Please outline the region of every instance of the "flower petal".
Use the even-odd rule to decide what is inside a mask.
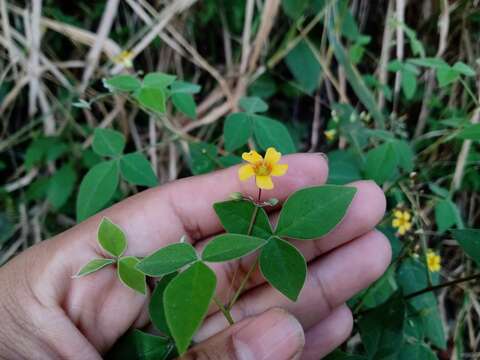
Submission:
[[[244,181],[251,177],[255,174],[253,166],[249,164],[245,164],[238,169],[238,175],[240,180],[243,181]]]
[[[411,215],[408,211],[404,211],[403,214],[403,219],[407,221],[409,221],[411,219]]]
[[[273,189],[274,186],[272,180],[270,176],[256,176],[256,185],[261,189],[263,189],[268,190]]]
[[[252,164],[259,163],[257,162],[263,161],[263,157],[258,153],[254,150],[249,151],[251,152],[244,152],[242,155],[243,160],[244,160]]]
[[[275,164],[281,159],[281,153],[275,150],[275,148],[271,147],[269,147],[266,152],[265,157],[265,162],[268,164],[274,165]]]
[[[394,213],[394,217],[397,218],[402,218],[403,216],[403,214],[401,210],[395,210]]]
[[[284,176],[288,169],[288,164],[275,164],[272,166],[271,175],[274,176]]]
[[[396,228],[400,227],[401,223],[401,221],[397,218],[396,218],[392,220],[392,226]]]

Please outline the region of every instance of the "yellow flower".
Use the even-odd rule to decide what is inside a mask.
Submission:
[[[430,248],[427,252],[427,265],[430,272],[437,272],[441,270],[441,256],[436,253],[432,250]]]
[[[394,213],[394,218],[392,222],[393,227],[398,229],[398,234],[403,235],[408,231],[410,230],[412,226],[411,219],[411,214],[407,211],[395,210]]]
[[[121,52],[121,53],[114,57],[113,61],[117,64],[123,65],[123,66],[127,68],[131,68],[133,65],[132,58],[133,60],[133,53],[127,50],[125,50]]]
[[[324,134],[327,140],[329,141],[333,141],[336,135],[336,130],[334,129],[329,129],[331,130],[324,131]]]
[[[266,150],[265,158],[264,158],[254,150],[242,154],[242,158],[249,163],[239,167],[238,175],[241,181],[244,181],[255,175],[257,188],[269,190],[274,187],[271,177],[274,176],[282,176],[287,172],[288,166],[287,164],[278,164],[281,158],[281,153],[277,151],[272,146]]]

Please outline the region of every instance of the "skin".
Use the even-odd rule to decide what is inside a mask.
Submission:
[[[125,255],[143,256],[170,243],[177,242],[183,234],[200,250],[209,238],[221,232],[222,228],[212,208],[214,202],[225,200],[233,192],[240,192],[255,197],[258,191],[253,181],[240,182],[237,177],[237,166],[210,174],[184,179],[137,194],[57,236],[32,247],[13,259],[0,269],[0,358],[11,359],[99,359],[128,328],[148,325],[147,298],[123,286],[116,278],[115,269],[110,267],[80,279],[71,278],[90,259],[104,255],[96,242],[96,232],[102,216],[106,216],[123,228],[130,243]],[[384,215],[385,199],[382,190],[372,182],[361,181],[353,184],[358,190],[346,216],[338,227],[321,239],[295,242],[308,261],[309,269],[307,281],[297,302],[291,302],[264,282],[258,271],[253,273],[246,290],[231,311],[236,323],[229,328],[222,314],[213,306],[205,323],[196,336],[195,345],[184,357],[188,359],[317,359],[329,353],[349,336],[352,326],[352,314],[345,304],[348,299],[380,277],[390,262],[391,252],[388,240],[374,228]],[[262,199],[275,197],[283,202],[295,189],[325,183],[328,172],[327,160],[321,154],[296,154],[284,157],[282,162],[290,164],[287,175],[274,179],[275,189],[263,192]],[[240,281],[252,262],[252,256],[243,259],[213,266],[218,278],[217,296],[225,302]],[[278,215],[274,209],[270,214],[273,223]]]

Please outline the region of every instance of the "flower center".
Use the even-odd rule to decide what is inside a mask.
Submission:
[[[270,165],[263,162],[261,162],[255,165],[255,171],[256,175],[261,176],[266,176],[270,175],[271,171],[272,170]]]

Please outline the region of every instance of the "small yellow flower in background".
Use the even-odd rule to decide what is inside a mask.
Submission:
[[[257,188],[269,190],[274,187],[271,177],[276,175],[276,177],[285,175],[288,169],[288,164],[278,164],[281,158],[281,153],[277,151],[272,147],[267,149],[264,159],[260,154],[253,150],[242,154],[242,158],[249,163],[239,167],[238,175],[241,181],[244,181],[255,175]]]
[[[441,270],[441,256],[436,253],[432,250],[430,248],[427,252],[427,265],[430,272],[437,272]]]
[[[327,140],[329,141],[333,141],[335,138],[336,134],[336,130],[335,129],[332,129],[324,131],[324,134]]]
[[[412,226],[411,219],[411,215],[409,211],[395,210],[394,213],[394,218],[392,221],[392,225],[393,227],[398,229],[398,234],[403,235],[408,231],[410,230]]]
[[[122,65],[127,68],[131,68],[133,65],[133,61],[132,63],[133,57],[133,53],[129,51],[125,50],[121,52],[121,53],[114,57],[113,61],[117,64],[118,64]]]

